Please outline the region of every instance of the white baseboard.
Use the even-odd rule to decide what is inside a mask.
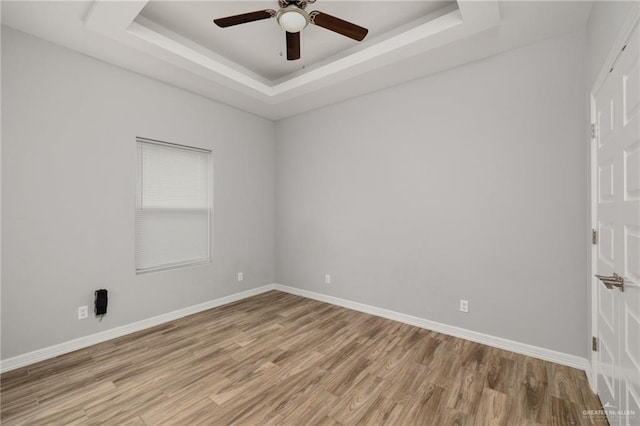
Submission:
[[[430,330],[494,347],[533,357],[586,371],[589,377],[588,370],[589,363],[587,359],[581,357],[560,352],[523,343],[474,331],[437,322],[397,312],[352,301],[283,285],[274,284],[273,289],[362,312]]]
[[[181,309],[115,328],[10,358],[0,361],[0,372],[5,372],[51,358],[161,324],[203,311],[250,297],[272,290],[276,290],[308,298],[389,319],[460,338],[579,369],[586,370],[589,378],[589,361],[584,358],[494,336],[421,318],[336,297],[278,284],[270,284]]]
[[[274,289],[273,284],[260,287],[241,292],[177,310],[125,325],[117,327],[87,336],[79,338],[0,361],[0,372],[5,372],[64,354],[96,344],[155,326],[216,307],[257,295]]]

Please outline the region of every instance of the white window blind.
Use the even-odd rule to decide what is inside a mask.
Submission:
[[[207,262],[210,258],[210,240],[211,186],[210,151],[139,138],[137,138],[137,157],[138,169],[136,207],[136,269],[137,273]]]

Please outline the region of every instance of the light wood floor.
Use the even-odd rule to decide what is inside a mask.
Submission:
[[[101,424],[112,425],[145,424],[214,425],[329,424],[464,425],[607,424],[604,420],[582,416],[583,409],[601,409],[600,401],[591,393],[584,373],[574,369],[292,295],[273,291],[3,374],[1,378],[1,424]]]

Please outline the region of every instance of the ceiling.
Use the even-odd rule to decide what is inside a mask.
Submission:
[[[251,11],[279,8],[275,0],[195,1],[134,0],[130,1],[10,1],[2,0],[2,24],[37,36],[119,66],[270,119],[279,119],[454,67],[543,39],[574,31],[585,26],[591,9],[591,2],[467,0],[449,1],[386,1],[356,0],[348,1],[320,0],[307,6],[307,11],[318,10],[368,28],[370,33],[361,43],[311,24],[302,31],[302,58],[296,61],[288,61],[281,55],[284,48],[284,34],[273,18],[222,29],[213,24],[212,19]]]
[[[175,33],[183,35],[190,40],[243,66],[271,81],[280,79],[294,72],[326,60],[350,49],[358,48],[358,42],[320,27],[309,25],[302,33],[303,50],[301,60],[287,61],[283,54],[286,37],[274,18],[226,28],[220,28],[212,23],[213,19],[269,8],[278,10],[277,0],[258,1],[207,2],[203,1],[181,2],[151,0],[142,10],[139,16],[146,18]],[[456,1],[405,1],[397,2],[381,1],[368,3],[351,1],[341,2],[320,0],[316,3],[308,5],[306,11],[318,10],[360,25],[370,29],[367,41],[420,18],[450,7],[457,7]]]

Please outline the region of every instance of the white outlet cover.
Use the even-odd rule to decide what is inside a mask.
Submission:
[[[237,275],[237,279],[239,282],[243,281],[243,272],[239,272]]]
[[[331,282],[331,276],[330,274],[326,274],[325,277],[325,284],[330,284]]]
[[[78,308],[78,319],[84,319],[88,318],[88,306],[85,305]]]

